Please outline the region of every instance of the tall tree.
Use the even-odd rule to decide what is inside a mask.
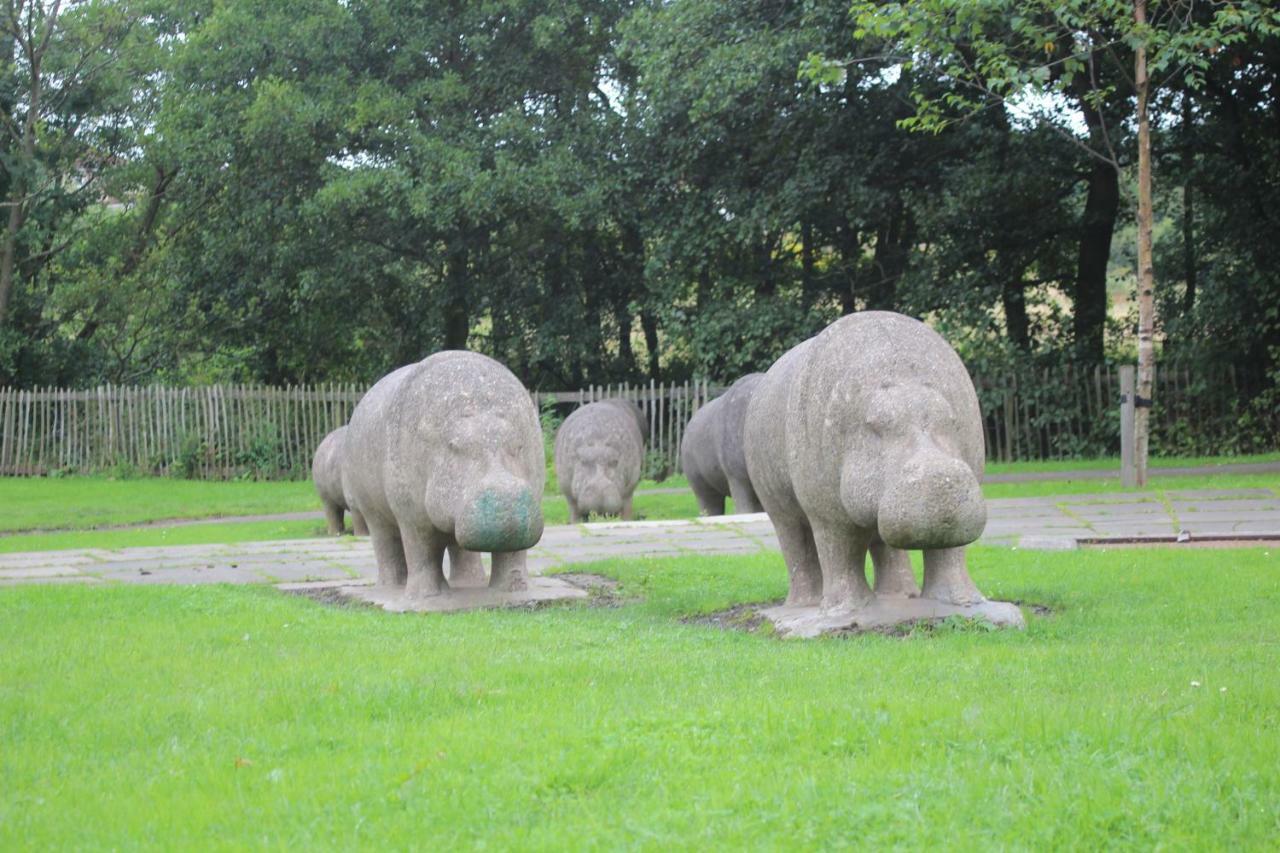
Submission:
[[[852,8],[860,33],[884,39],[903,65],[932,79],[946,78],[960,86],[940,96],[917,90],[917,114],[906,123],[917,130],[938,131],[957,113],[983,109],[992,101],[1014,101],[1036,95],[1051,97],[1075,94],[1090,125],[1090,140],[1077,143],[1118,174],[1123,164],[1114,136],[1116,125],[1102,125],[1096,135],[1090,115],[1104,119],[1105,106],[1134,93],[1139,173],[1137,224],[1139,317],[1137,341],[1139,410],[1134,429],[1139,484],[1145,484],[1148,443],[1148,413],[1154,385],[1154,267],[1152,261],[1152,226],[1149,120],[1150,95],[1165,77],[1180,76],[1194,85],[1201,77],[1214,51],[1245,39],[1249,33],[1268,35],[1280,30],[1280,10],[1265,2],[1167,2],[1149,16],[1145,0],[1036,0],[1029,2],[1007,0],[978,4],[957,0],[924,0],[920,2],[879,4],[860,0]],[[1116,84],[1098,72],[1103,61],[1124,84]],[[821,75],[828,64],[815,56],[808,67]]]

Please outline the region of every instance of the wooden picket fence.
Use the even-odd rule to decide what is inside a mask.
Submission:
[[[327,432],[347,422],[365,388],[334,384],[287,388],[231,385],[186,388],[150,387],[103,387],[90,390],[0,389],[0,475],[43,475],[58,472],[98,472],[116,469],[201,478],[258,477],[307,477],[313,451]],[[1049,370],[1026,369],[1016,374],[974,377],[983,412],[988,460],[1011,461],[1119,454],[1118,377],[1113,367],[1079,370],[1069,366]],[[1234,368],[1166,367],[1158,369],[1153,418],[1153,451],[1215,453],[1235,434],[1243,406],[1265,387],[1258,379],[1238,375]],[[702,381],[594,386],[576,391],[532,392],[538,409],[563,416],[577,406],[616,396],[639,404],[648,424],[649,469],[679,472],[679,448],[686,425],[696,411],[725,388]],[[1280,429],[1280,414],[1272,413],[1262,432],[1274,436]]]
[[[0,389],[0,475],[44,475],[54,472],[91,472],[121,470],[212,479],[245,475],[275,478],[308,476],[313,451],[328,432],[347,422],[365,389],[357,385],[327,385],[279,388],[237,385],[218,385],[190,388],[105,386],[90,390],[40,389]],[[612,397],[631,399],[640,406],[649,425],[648,447],[669,471],[679,470],[679,445],[689,419],[718,389],[703,381],[597,386],[576,391],[534,392],[531,397],[540,410],[545,405],[568,412],[574,406]]]

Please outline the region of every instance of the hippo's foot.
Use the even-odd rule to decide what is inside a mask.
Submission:
[[[495,552],[492,556],[492,568],[490,576],[489,588],[509,592],[517,592],[529,589],[525,550],[515,552]]]
[[[979,591],[967,572],[963,548],[930,549],[924,552],[925,569],[922,596],[944,603],[964,606],[980,604],[986,600]]]
[[[414,600],[421,600],[442,594],[449,589],[447,583],[422,575],[416,575],[410,577],[404,588],[404,594],[407,599]]]
[[[875,600],[875,596],[868,592],[864,594],[859,590],[844,590],[824,593],[820,601],[819,609],[825,613],[851,613],[866,607]]]

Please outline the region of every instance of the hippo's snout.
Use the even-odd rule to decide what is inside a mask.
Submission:
[[[974,542],[982,533],[986,520],[986,507],[978,481],[972,470],[962,461],[935,451],[924,451],[907,460],[900,470],[886,472],[886,484],[878,506],[877,525],[880,536],[890,546],[902,549],[930,549],[958,547]]]
[[[620,515],[623,508],[623,499],[621,489],[605,477],[598,476],[589,478],[580,478],[575,481],[575,498],[582,511],[603,515]]]
[[[464,503],[456,522],[455,533],[459,546],[470,551],[503,552],[526,550],[536,544],[542,535],[544,525],[540,502],[529,485],[509,475],[486,478]]]

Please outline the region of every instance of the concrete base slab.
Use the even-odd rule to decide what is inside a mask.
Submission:
[[[760,614],[772,623],[781,637],[811,638],[827,634],[851,631],[880,630],[902,624],[922,620],[942,619],[953,616],[985,620],[1000,627],[1025,628],[1025,620],[1019,607],[1009,602],[987,601],[974,605],[960,606],[923,598],[885,598],[875,598],[865,607],[854,610],[824,610],[817,605],[805,606],[782,605],[760,610]]]
[[[530,576],[527,589],[516,591],[506,591],[493,589],[487,586],[453,587],[443,594],[426,598],[410,600],[405,597],[402,589],[368,584],[343,585],[335,588],[344,596],[374,604],[390,612],[452,612],[490,608],[515,607],[538,603],[587,598],[588,592],[555,577]]]

